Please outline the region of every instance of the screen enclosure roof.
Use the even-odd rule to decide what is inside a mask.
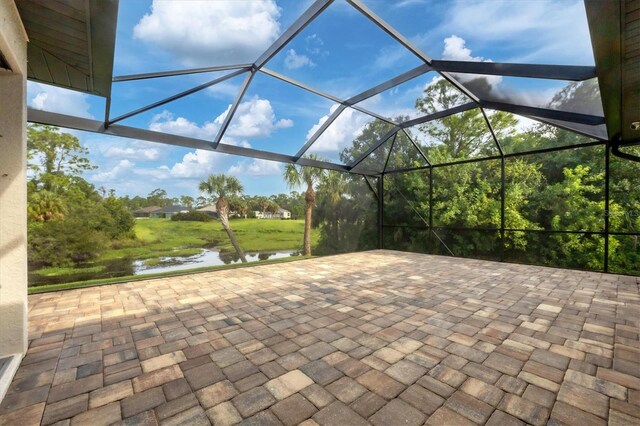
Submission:
[[[117,25],[125,27],[123,10],[132,4],[115,0],[21,0],[16,2],[29,37],[28,80],[86,93],[104,99],[104,118],[98,119],[28,107],[28,121],[57,126],[269,160],[375,175],[382,171],[368,166],[367,157],[386,143],[399,137],[420,149],[409,131],[425,123],[477,109],[484,114],[487,134],[492,134],[491,115],[498,110],[581,134],[592,141],[638,141],[638,133],[629,129],[640,117],[638,79],[640,75],[639,2],[606,2],[587,0],[570,19],[588,29],[583,46],[563,46],[560,40],[527,40],[513,30],[508,10],[492,22],[474,21],[473,8],[495,6],[495,2],[462,2],[455,19],[447,8],[455,2],[415,2],[413,13],[403,13],[395,3],[375,0],[316,0],[302,9],[299,2],[277,3],[282,19],[265,49],[241,51],[236,46],[216,57],[194,53],[196,60],[148,61],[138,68],[145,72],[116,74],[121,52],[131,55],[131,48],[116,41]],[[493,31],[483,51],[489,59],[473,55],[459,36],[445,38],[445,47],[415,33],[422,23],[456,31]],[[205,111],[216,118],[206,123],[209,131],[196,134],[172,130],[159,121],[172,108],[182,116]],[[342,139],[354,141],[363,127],[375,121],[384,130],[355,156],[340,155],[344,146],[334,143],[337,129],[349,128],[354,131]],[[407,95],[438,81],[457,96],[452,104],[421,108]],[[283,118],[274,122],[268,132],[252,135],[252,145],[237,142],[238,136],[251,134],[251,117],[260,117],[266,95],[279,96],[281,100],[268,105]],[[583,63],[547,63],[544,51],[583,49]],[[134,37],[152,33],[152,20],[161,10],[157,1],[134,29]],[[514,57],[500,50],[507,44],[519,52],[522,62],[500,62],[499,57]],[[564,26],[563,16],[548,13],[530,19],[548,19],[550,28]],[[156,38],[156,43],[166,43],[169,51],[178,52],[182,41]],[[216,36],[195,27],[184,38]],[[563,94],[572,94],[574,102],[557,102]],[[200,2],[177,2],[186,9]],[[248,12],[259,2],[243,2]],[[497,139],[496,155],[505,155]],[[421,151],[426,167],[430,166],[428,155]],[[213,98],[227,96],[215,107]],[[584,99],[574,95],[586,87]],[[261,30],[264,22],[253,23]],[[538,91],[546,96],[530,96]]]

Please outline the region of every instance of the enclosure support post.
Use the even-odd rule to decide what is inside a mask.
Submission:
[[[428,223],[429,229],[429,239],[431,240],[433,239],[432,235],[433,231],[433,179],[433,167],[430,167],[429,170],[429,225]]]
[[[501,208],[500,215],[501,213],[500,222],[500,227],[501,249],[501,260],[504,261],[505,249],[505,159],[504,154],[501,159]]]
[[[609,208],[610,210],[610,146],[608,143],[605,147],[605,205],[604,228],[605,233],[604,250],[604,271],[605,273],[609,272],[609,246],[610,218],[609,220],[610,213]]]
[[[383,223],[384,213],[384,173],[378,177],[378,231],[378,245],[379,249],[384,249]]]

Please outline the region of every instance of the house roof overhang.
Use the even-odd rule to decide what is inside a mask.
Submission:
[[[29,39],[27,51],[28,68],[27,73],[29,80],[48,84],[109,98],[111,90],[118,6],[118,0],[18,0],[16,4]]]
[[[640,142],[640,129],[633,129],[633,123],[640,123],[640,1],[617,1],[585,0],[585,4],[594,53],[607,130],[611,141],[624,144],[629,143]]]

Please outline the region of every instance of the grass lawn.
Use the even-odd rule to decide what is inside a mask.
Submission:
[[[158,263],[160,258],[198,255],[204,247],[215,247],[224,252],[234,252],[227,235],[219,221],[207,222],[175,221],[168,219],[137,219],[135,226],[136,240],[114,242],[112,248],[106,251],[92,263],[81,268],[45,268],[31,272],[42,277],[59,277],[68,276],[71,281],[74,274],[88,274],[97,273],[103,270],[105,262],[111,262],[120,259],[143,260],[150,266]],[[240,245],[245,252],[256,252],[303,249],[304,220],[256,219],[234,219],[230,224]],[[319,235],[317,230],[312,230],[312,246],[316,245]],[[113,278],[122,281],[125,277]],[[82,284],[73,283],[72,287]],[[34,292],[41,287],[34,287]]]
[[[104,253],[99,260],[106,260],[123,258],[142,259],[169,256],[185,256],[199,253],[201,248],[208,246],[215,246],[224,251],[234,251],[227,235],[219,221],[207,222],[173,221],[166,219],[137,219],[135,227],[137,242],[125,243],[123,247],[114,248]],[[229,222],[242,249],[247,252],[298,249],[302,249],[304,226],[304,220],[256,219],[236,219]],[[312,244],[317,243],[318,235],[315,229],[312,233]]]

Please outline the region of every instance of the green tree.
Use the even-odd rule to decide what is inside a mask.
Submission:
[[[238,255],[245,264],[247,261],[245,255],[235,237],[229,223],[229,207],[228,198],[240,195],[244,189],[240,181],[235,177],[222,174],[216,175],[209,175],[207,180],[200,182],[199,187],[200,192],[207,194],[210,197],[216,199],[216,206],[219,219]]]
[[[368,185],[364,176],[333,171],[327,171],[318,184],[317,193],[317,206],[314,212],[314,221],[319,228],[319,239],[316,251],[320,254],[326,254],[346,252],[376,248],[378,239],[377,228],[377,200],[374,193]]]
[[[87,157],[89,153],[73,135],[61,132],[55,127],[31,125],[28,129],[28,165],[29,169],[28,196],[28,234],[29,260],[32,265],[65,266],[93,259],[108,247],[115,240],[135,237],[133,233],[134,219],[124,201],[117,198],[113,190],[107,191],[104,187],[98,190],[81,176],[83,172],[94,169]]]
[[[427,140],[424,149],[432,164],[440,163],[477,157],[484,157],[498,154],[498,150],[480,109],[477,108],[421,124],[418,129],[422,136],[416,140]],[[430,114],[452,108],[470,101],[466,96],[460,92],[446,80],[441,79],[423,89],[423,96],[416,101],[416,108],[426,114]],[[496,111],[492,116],[491,125],[499,141],[503,136],[512,132],[517,121],[511,114]]]
[[[245,218],[248,214],[249,206],[244,196],[239,196],[235,196],[229,197],[228,201],[229,205],[229,210],[239,217]]]
[[[324,175],[324,170],[318,168],[303,166],[297,166],[294,164],[289,164],[285,167],[284,174],[284,179],[291,189],[302,185],[306,185],[305,200],[305,217],[304,240],[304,247],[303,252],[305,256],[311,256],[311,236],[312,214],[316,199],[316,195],[314,187]],[[311,159],[317,160],[318,158],[314,153],[308,156]]]
[[[80,176],[83,172],[97,168],[92,165],[87,157],[88,149],[82,146],[77,138],[68,133],[61,133],[57,127],[38,125],[28,125],[27,132],[27,150],[28,168],[31,176],[31,180],[35,185],[35,189],[43,189],[58,194],[67,189],[73,176]]]
[[[150,192],[147,197],[147,205],[152,206],[167,207],[173,204],[173,200],[168,198],[166,190],[158,188]]]
[[[197,208],[201,208],[206,206],[209,204],[209,200],[205,197],[201,196],[198,196],[195,201],[194,203],[194,207]]]
[[[180,195],[179,201],[180,199],[180,204],[186,207],[190,210],[193,209],[193,208],[195,201],[193,197],[189,196],[183,196],[185,195],[181,196]]]
[[[393,125],[380,119],[376,119],[366,125],[359,134],[353,141],[351,146],[344,149],[340,154],[340,158],[343,163],[347,164],[361,156],[377,142],[382,140],[393,128]],[[381,172],[388,154],[388,144],[384,143],[381,148],[374,151],[364,160],[363,169],[367,165],[375,171]],[[396,119],[402,121],[401,116]]]
[[[136,237],[133,231],[135,224],[135,219],[122,200],[116,197],[114,193],[113,193],[102,200],[101,206],[106,210],[109,219],[106,225],[105,233],[112,239],[116,239],[125,237],[132,238]]]
[[[61,197],[50,191],[43,189],[40,191],[30,193],[27,210],[29,220],[44,222],[54,219],[60,219],[64,217],[66,210],[64,203]]]
[[[323,220],[322,245],[326,251],[328,249],[332,252],[340,252],[341,242],[340,223],[341,203],[343,195],[347,192],[347,182],[342,173],[335,171],[327,171],[327,173],[322,177],[318,186],[318,193],[320,201],[318,210]]]

